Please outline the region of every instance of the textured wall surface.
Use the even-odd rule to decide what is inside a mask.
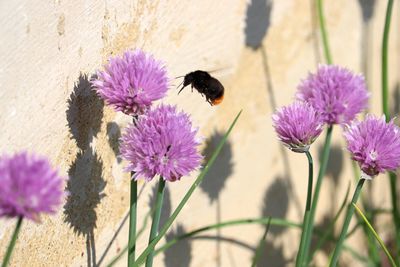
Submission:
[[[118,138],[130,119],[104,105],[90,89],[89,80],[111,55],[118,55],[127,49],[142,48],[165,62],[172,78],[197,69],[213,71],[226,88],[225,100],[220,106],[212,107],[198,94],[185,90],[177,97],[176,85],[181,82],[177,79],[164,102],[175,104],[190,114],[206,140],[202,148],[206,156],[210,154],[239,110],[243,109],[242,116],[211,171],[182,212],[166,237],[167,242],[176,235],[213,223],[245,217],[273,216],[298,221],[302,219],[306,189],[306,157],[291,153],[279,144],[271,127],[271,114],[275,108],[291,102],[298,82],[324,61],[314,2],[307,0],[244,0],[96,1],[92,0],[76,1],[16,1],[0,1],[0,123],[2,130],[0,137],[0,152],[10,152],[25,149],[47,155],[68,179],[65,186],[71,192],[56,216],[43,216],[41,225],[25,221],[12,260],[12,266],[103,266],[126,245],[128,232],[129,176],[122,171],[125,163],[118,158]],[[380,49],[386,1],[339,0],[326,1],[326,16],[334,62],[365,74],[371,93],[371,112],[380,115]],[[195,239],[182,241],[155,259],[155,266],[248,266],[263,230],[262,226],[253,225],[206,232]],[[341,130],[337,127],[334,131],[332,156],[321,193],[317,225],[321,227],[329,223],[342,200],[349,182],[354,186],[350,160],[341,137]],[[293,264],[298,244],[299,230],[273,227],[267,237],[266,251],[259,266],[289,266]],[[399,2],[395,3],[390,43],[390,80],[393,114],[399,114],[400,98],[400,77]],[[168,184],[162,221],[168,217],[196,177],[195,173],[179,182]],[[389,207],[388,180],[383,175],[372,182],[370,197],[376,207]],[[139,227],[148,211],[156,184],[155,180],[149,184],[140,183],[139,188],[144,187],[139,199]],[[4,252],[14,226],[15,221],[1,219],[0,224],[0,259]],[[362,238],[356,234],[350,241],[361,254],[365,254]],[[311,149],[316,162],[321,151],[323,140],[323,135]],[[385,238],[391,234],[382,221],[376,225]],[[329,254],[327,250],[317,254],[317,262],[322,265]],[[146,247],[147,232],[139,238],[138,249]],[[117,266],[127,266],[124,257]],[[344,252],[343,259],[352,260]]]

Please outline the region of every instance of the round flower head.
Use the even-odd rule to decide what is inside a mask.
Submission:
[[[100,97],[104,99],[106,103],[114,107],[116,111],[121,111],[129,115],[139,115],[149,108],[153,101],[160,99],[165,96],[168,88],[168,80],[166,71],[161,62],[154,59],[151,55],[147,54],[140,50],[126,51],[122,57],[115,57],[110,59],[108,65],[105,66],[105,71],[97,71],[97,78],[91,82]]]
[[[347,149],[351,152],[353,160],[357,161],[363,173],[363,178],[370,179],[378,174],[388,170],[396,170],[400,165],[400,130],[393,122],[393,120],[387,123],[384,116],[379,119],[371,115],[367,115],[365,120],[361,122],[355,121],[344,131],[344,136],[347,141]]]
[[[364,77],[361,75],[355,75],[350,71],[341,67],[333,65],[320,65],[316,74],[310,74],[298,87],[298,91],[296,95],[297,99],[310,103],[321,116],[322,120],[329,125],[347,123],[354,119],[357,114],[367,107],[369,95],[366,88]]]
[[[199,167],[202,157],[197,150],[197,146],[201,143],[196,139],[197,129],[193,129],[188,115],[182,112],[177,112],[175,107],[167,105],[161,105],[148,111],[145,115],[139,116],[137,123],[129,126],[121,138],[121,156],[130,162],[126,170],[136,172],[135,179],[142,177],[149,181],[156,175],[162,176],[164,180],[171,181],[179,180],[183,176],[188,174],[193,170]]]
[[[323,130],[323,125],[316,111],[309,104],[301,102],[295,102],[287,107],[283,107],[279,109],[272,115],[273,125],[280,141],[290,148],[293,152],[304,152],[308,150],[311,145]]]
[[[63,194],[62,189],[63,179],[58,176],[57,171],[52,169],[47,159],[33,155],[29,155],[24,152],[11,156],[5,155],[0,158],[0,216],[15,217],[23,217],[39,221],[39,213],[54,213],[61,202]]]

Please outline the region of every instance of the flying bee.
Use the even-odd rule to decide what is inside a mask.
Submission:
[[[193,88],[197,90],[202,96],[205,96],[207,102],[211,105],[217,105],[221,103],[223,99],[224,95],[224,88],[222,84],[215,78],[211,76],[207,71],[196,70],[185,75],[184,78],[182,88],[179,90],[178,95],[183,89],[190,84],[193,92]]]

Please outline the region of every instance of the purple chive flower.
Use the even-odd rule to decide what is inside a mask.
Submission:
[[[168,181],[175,181],[188,174],[193,170],[199,167],[202,156],[197,152],[197,147],[200,143],[196,136],[198,130],[193,128],[188,115],[182,112],[177,112],[176,107],[165,105],[161,105],[148,111],[145,115],[139,116],[137,123],[129,126],[121,138],[121,156],[130,162],[126,170],[136,172],[135,179],[142,177],[149,181],[158,174]]]
[[[351,152],[353,160],[357,161],[363,173],[363,178],[370,179],[380,173],[390,170],[394,171],[396,169],[400,166],[400,128],[394,124],[392,120],[386,124],[385,117],[377,118],[372,115],[367,115],[365,120],[361,122],[355,121],[344,131],[344,136],[347,141],[347,149]]]
[[[108,65],[105,66],[105,71],[97,71],[97,78],[91,82],[100,97],[104,99],[106,103],[114,107],[116,111],[121,111],[129,115],[139,115],[149,108],[153,101],[163,98],[166,94],[168,87],[168,80],[166,71],[161,62],[154,59],[152,55],[147,54],[140,50],[126,51],[122,57],[115,57],[110,59]]]
[[[323,121],[330,125],[348,123],[355,118],[355,116],[367,107],[369,94],[366,88],[364,77],[361,75],[355,75],[348,69],[333,65],[320,65],[316,74],[310,74],[298,87],[298,91],[296,95],[297,99],[310,103],[321,116]]]
[[[35,221],[39,221],[39,213],[54,213],[61,202],[63,194],[62,190],[63,180],[58,174],[56,170],[52,169],[47,159],[33,155],[28,155],[25,151],[12,156],[5,155],[0,158],[0,217],[4,216],[9,217],[17,217],[21,216]]]
[[[294,102],[293,104],[279,109],[272,115],[273,125],[280,141],[290,149],[295,152],[304,152],[308,150],[311,145],[323,130],[323,124],[314,108],[307,103],[301,102]]]

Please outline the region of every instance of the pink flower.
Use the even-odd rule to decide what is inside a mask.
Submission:
[[[347,69],[333,65],[320,65],[316,73],[308,76],[298,87],[298,91],[296,95],[297,99],[310,103],[316,111],[320,114],[323,121],[330,125],[347,123],[354,119],[357,114],[367,107],[369,95],[362,75],[355,75]]]
[[[363,178],[371,178],[382,172],[389,170],[394,171],[400,166],[400,129],[391,121],[386,123],[384,116],[380,118],[377,118],[372,115],[367,115],[366,119],[361,122],[355,121],[344,131],[344,136],[347,141],[347,149],[351,152],[353,160],[357,161],[363,173],[365,174]]]
[[[165,180],[172,181],[178,180],[183,176],[187,175],[192,171],[199,167],[202,157],[198,152],[197,147],[200,143],[196,135],[198,130],[193,128],[189,116],[182,112],[177,112],[175,107],[167,105],[161,105],[150,110],[145,114],[139,117],[137,123],[129,126],[121,138],[121,154],[123,158],[130,161],[126,171],[132,171],[136,173],[135,179],[142,177],[149,181],[156,175],[162,176]]]
[[[154,59],[152,55],[147,54],[140,50],[125,52],[122,58],[117,57],[109,59],[109,64],[105,66],[105,70],[96,72],[98,77],[91,82],[99,96],[104,99],[107,104],[113,106],[117,111],[121,111],[129,115],[139,115],[146,111],[154,101],[164,97],[168,89],[168,80],[166,71],[161,62]]]
[[[279,109],[272,115],[273,125],[280,141],[284,143],[290,149],[295,152],[303,152],[308,151],[309,148],[322,131],[323,125],[316,111],[309,104],[301,102],[294,102],[293,104]]]
[[[54,213],[61,202],[63,194],[62,187],[63,183],[63,179],[58,175],[56,170],[52,169],[47,159],[33,155],[28,155],[25,151],[13,156],[3,155],[0,159],[0,216],[15,217],[25,217],[38,222],[40,213]]]

